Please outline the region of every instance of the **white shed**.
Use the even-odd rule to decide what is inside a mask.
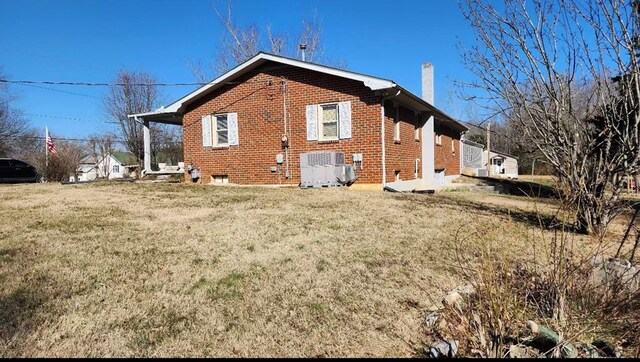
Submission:
[[[517,158],[511,155],[501,152],[491,150],[491,177],[515,178],[516,180],[518,177],[518,163]],[[488,153],[485,149],[483,152],[483,160],[482,158],[483,167],[487,168],[487,159]]]

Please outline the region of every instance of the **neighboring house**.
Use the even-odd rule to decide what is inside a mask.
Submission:
[[[97,165],[98,177],[102,178],[106,178],[108,174],[108,179],[117,179],[129,177],[132,177],[132,171],[137,166],[134,155],[128,152],[118,151],[114,151],[108,156],[103,158]]]
[[[300,180],[300,154],[315,151],[344,151],[345,163],[354,164],[358,178],[356,185],[388,186],[400,190],[424,189],[448,182],[460,175],[460,139],[467,128],[435,107],[433,95],[433,67],[428,62],[422,66],[422,98],[413,94],[393,81],[265,53],[260,53],[218,78],[169,105],[152,112],[128,116],[145,124],[145,171],[151,171],[149,122],[181,125],[183,129],[185,162],[199,168],[204,182],[225,182],[241,184],[298,184]],[[189,174],[185,172],[185,179],[190,180]]]
[[[464,139],[462,141],[462,174],[473,176],[486,176],[486,162],[483,162],[484,145],[468,140]]]
[[[491,150],[491,177],[518,178],[518,162],[515,157],[505,153]],[[487,150],[483,151],[483,165],[486,169],[487,163],[487,159],[488,153]]]
[[[75,176],[71,175],[69,179],[70,182],[75,182],[77,177],[77,182],[82,182],[91,181],[95,180],[98,176],[98,171],[95,160],[92,156],[88,156],[83,158],[80,162],[79,166],[77,167]]]

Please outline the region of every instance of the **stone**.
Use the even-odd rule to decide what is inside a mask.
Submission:
[[[536,358],[540,356],[540,354],[536,349],[529,347],[521,345],[513,345],[509,350],[509,356],[512,358]]]
[[[432,358],[449,357],[455,357],[458,351],[458,345],[457,341],[453,340],[447,341],[440,341],[436,343],[431,347],[427,353],[428,357]]]
[[[465,299],[470,295],[476,292],[475,288],[469,284],[465,284],[455,288],[443,298],[442,302],[446,305],[451,305],[456,306],[460,308],[463,304]]]
[[[593,268],[590,277],[590,281],[593,285],[600,286],[622,285],[627,292],[632,293],[637,293],[640,289],[640,266],[631,264],[629,261],[615,258],[605,258],[602,256],[596,256],[590,260]]]
[[[442,312],[436,311],[429,313],[425,316],[425,323],[429,328],[433,327],[440,316]]]

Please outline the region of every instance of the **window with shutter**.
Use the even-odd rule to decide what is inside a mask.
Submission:
[[[351,138],[351,101],[343,102],[338,103],[339,115],[339,135],[340,139],[347,139]]]
[[[320,106],[321,114],[319,125],[320,125],[319,140],[338,140],[338,108],[337,104],[328,104]]]
[[[317,119],[317,111],[318,105],[306,105],[306,112],[307,134],[307,140],[310,141],[318,140]]]
[[[212,142],[212,116],[210,115],[206,115],[204,116],[203,116],[201,121],[202,125],[202,139],[203,147],[210,147],[213,145]]]
[[[229,144],[228,123],[228,117],[226,113],[221,115],[215,115],[215,137],[214,141],[216,146],[226,146]]]

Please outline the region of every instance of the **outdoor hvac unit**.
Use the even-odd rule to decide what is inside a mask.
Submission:
[[[303,153],[300,155],[301,179],[300,187],[306,188],[311,187],[324,187],[341,186],[341,182],[345,182],[354,178],[354,174],[353,165],[344,165],[344,153],[333,151],[320,151],[316,152]]]
[[[477,176],[482,177],[486,177],[488,176],[488,172],[487,169],[483,168],[479,169],[477,169]]]

